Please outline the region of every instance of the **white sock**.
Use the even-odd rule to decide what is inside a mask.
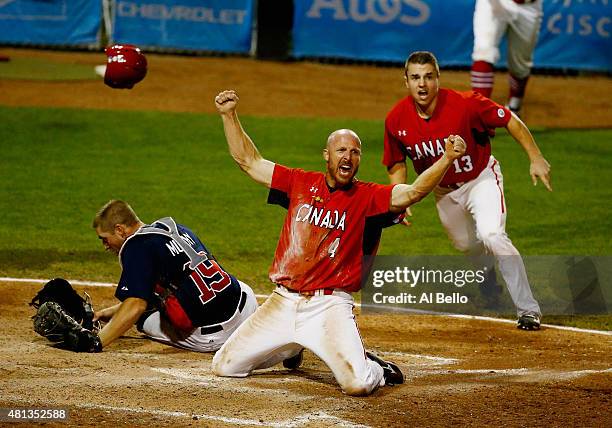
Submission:
[[[522,98],[516,97],[510,97],[508,101],[507,107],[512,110],[516,111],[520,110],[520,109],[522,105]]]

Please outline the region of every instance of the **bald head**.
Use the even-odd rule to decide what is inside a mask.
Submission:
[[[327,164],[326,180],[329,187],[333,188],[346,186],[351,184],[358,171],[361,155],[361,141],[354,131],[347,129],[341,129],[333,132],[329,135],[327,142],[326,147],[323,151],[324,158]]]
[[[361,146],[361,142],[357,134],[353,131],[349,129],[340,129],[335,131],[330,134],[327,140],[326,149],[329,150],[331,144],[338,142],[353,142],[357,143],[360,148]]]

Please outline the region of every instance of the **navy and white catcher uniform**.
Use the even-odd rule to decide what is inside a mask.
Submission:
[[[119,252],[122,273],[115,295],[120,301],[133,297],[147,300],[147,309],[137,322],[137,329],[153,340],[181,348],[202,352],[212,352],[218,350],[238,326],[257,309],[257,301],[251,288],[224,270],[196,235],[186,227],[177,223],[169,216],[142,227],[125,241]]]

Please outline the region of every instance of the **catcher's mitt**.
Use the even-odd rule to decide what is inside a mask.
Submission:
[[[57,347],[70,350],[77,352],[101,352],[102,346],[99,337],[93,332],[84,328],[61,307],[58,303],[52,301],[48,301],[39,306],[37,313],[33,317],[34,331],[46,338],[57,343]]]
[[[96,333],[99,329],[99,323],[93,323],[94,312],[89,295],[84,299],[74,290],[69,282],[61,278],[56,278],[46,283],[29,304],[37,309],[37,313],[33,317],[34,331],[53,342],[59,347],[79,352],[101,352],[101,345],[100,340]]]
[[[71,284],[66,280],[62,278],[55,278],[45,284],[43,288],[35,296],[29,304],[37,309],[46,302],[50,301],[58,303],[70,316],[85,328],[91,330],[99,330],[99,325],[94,326],[93,320],[94,312],[89,295],[85,292],[86,298],[82,298],[73,288]]]

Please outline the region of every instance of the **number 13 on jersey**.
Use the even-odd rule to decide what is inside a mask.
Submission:
[[[455,168],[455,173],[468,172],[472,171],[473,170],[473,166],[471,158],[469,155],[465,155],[460,158],[461,159],[456,159],[452,162]]]

